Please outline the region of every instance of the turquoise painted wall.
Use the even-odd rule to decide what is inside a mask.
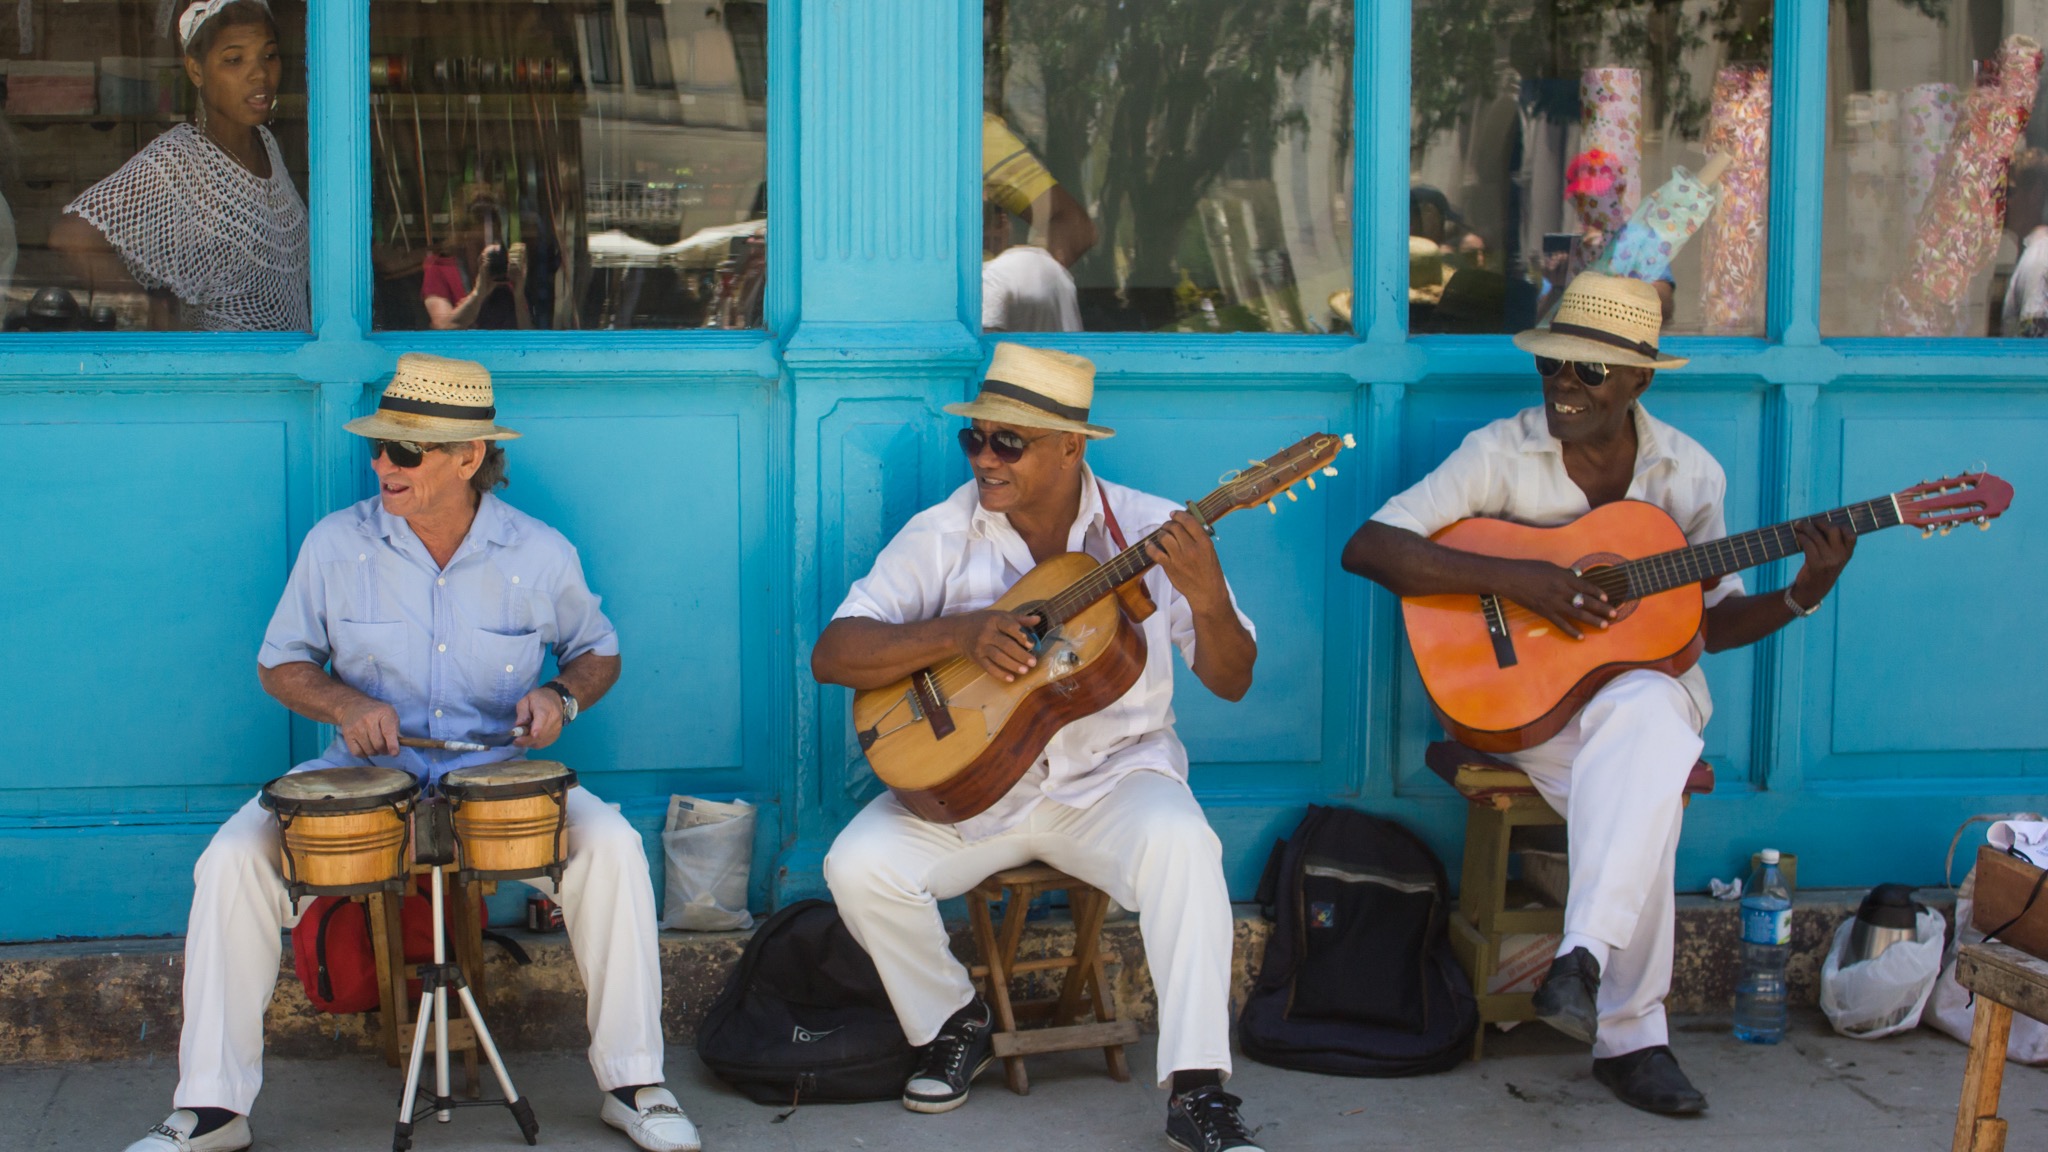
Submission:
[[[10,487],[0,517],[0,635],[9,643],[0,698],[0,882],[10,898],[0,940],[177,932],[184,924],[191,863],[225,814],[325,739],[257,689],[253,656],[298,541],[317,517],[370,492],[363,446],[340,426],[369,406],[399,351],[417,349],[482,359],[498,377],[504,421],[528,433],[513,449],[511,501],[568,532],[623,634],[625,679],[558,747],[591,785],[653,836],[669,792],[747,796],[767,805],[756,851],[757,902],[816,892],[824,847],[876,786],[849,739],[845,693],[809,682],[808,647],[844,590],[902,521],[965,478],[940,407],[969,393],[986,345],[977,329],[979,5],[967,0],[785,0],[771,5],[769,331],[756,333],[371,334],[369,319],[367,0],[315,4],[309,51],[316,333],[310,336],[8,336],[0,346],[0,463]],[[1731,528],[1741,529],[1984,462],[2016,483],[2020,499],[1993,531],[1924,544],[1904,532],[1872,538],[1823,612],[1762,645],[1708,662],[1719,707],[1707,740],[1723,784],[1688,813],[1680,883],[1697,889],[1766,842],[1800,853],[1806,883],[1937,882],[1951,831],[1967,814],[2040,804],[2048,786],[2048,609],[2032,591],[2048,551],[2035,501],[2048,484],[2048,353],[2006,341],[1822,341],[1818,336],[1827,6],[1788,0],[1779,9],[1769,338],[1672,340],[1695,364],[1659,382],[1652,408],[1695,433],[1728,467]],[[1278,517],[1243,515],[1223,526],[1223,556],[1263,642],[1256,688],[1234,707],[1187,686],[1179,707],[1200,794],[1226,840],[1234,887],[1248,895],[1266,847],[1313,801],[1356,803],[1416,823],[1447,857],[1457,853],[1463,809],[1420,764],[1432,727],[1388,598],[1335,567],[1341,540],[1381,499],[1430,467],[1467,428],[1528,403],[1533,380],[1504,338],[1405,337],[1409,5],[1404,0],[1359,0],[1357,337],[1068,337],[1043,341],[1097,359],[1101,418],[1123,432],[1095,452],[1106,474],[1179,498],[1203,493],[1221,470],[1317,429],[1358,434],[1337,478]]]

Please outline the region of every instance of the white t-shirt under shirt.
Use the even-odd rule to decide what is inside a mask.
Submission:
[[[1075,283],[1069,271],[1044,248],[1031,245],[1016,245],[985,261],[982,270],[982,327],[989,332],[1081,331]]]
[[[1433,472],[1387,502],[1371,519],[1428,537],[1460,520],[1475,517],[1499,518],[1542,528],[1567,524],[1592,510],[1586,496],[1565,470],[1561,443],[1549,432],[1543,408],[1532,407],[1473,431]],[[1725,537],[1725,471],[1693,438],[1651,417],[1639,402],[1633,409],[1638,441],[1637,460],[1626,498],[1651,503],[1671,515],[1693,545]],[[1699,710],[1702,726],[1711,715],[1711,700],[1703,671],[1697,664],[1678,678]],[[1703,591],[1708,608],[1745,590],[1740,575],[1730,574]]]
[[[983,814],[955,825],[966,840],[979,840],[1014,827],[1044,799],[1075,808],[1089,808],[1132,771],[1153,770],[1185,782],[1188,774],[1187,752],[1173,730],[1171,650],[1177,649],[1192,667],[1196,640],[1191,608],[1156,565],[1142,579],[1158,609],[1140,625],[1147,643],[1146,665],[1131,690],[1102,710],[1066,726],[1053,737],[1040,761],[1008,794]],[[878,554],[871,572],[853,585],[833,618],[865,617],[896,625],[986,609],[1037,564],[1029,548],[1004,515],[981,508],[975,484],[969,480],[942,503],[915,515]],[[1163,499],[1107,482],[1100,484],[1127,543],[1134,544],[1163,524],[1179,506]],[[1104,561],[1120,551],[1109,534],[1094,474],[1084,466],[1081,502],[1067,548]],[[1253,624],[1239,611],[1239,619],[1250,632]]]

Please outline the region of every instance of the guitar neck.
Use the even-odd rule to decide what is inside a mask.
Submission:
[[[1592,574],[1595,583],[1623,585],[1609,589],[1625,599],[1636,599],[1691,584],[1702,583],[1754,566],[1766,564],[1802,551],[1794,527],[1801,523],[1830,524],[1860,535],[1903,524],[1896,498],[1889,495],[1811,516],[1684,548],[1638,559]]]
[[[1057,627],[1114,592],[1119,587],[1144,574],[1154,563],[1147,553],[1146,545],[1159,536],[1162,529],[1149,534],[1045,602],[1041,610],[1041,630]],[[1218,489],[1193,506],[1204,522],[1212,523],[1233,510],[1227,489]]]

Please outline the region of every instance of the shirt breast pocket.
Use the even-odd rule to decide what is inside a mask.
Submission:
[[[331,660],[335,674],[345,685],[387,702],[391,699],[384,690],[387,679],[395,686],[403,682],[406,674],[403,664],[406,643],[405,622],[367,622],[335,620],[331,627]]]
[[[536,685],[544,657],[544,649],[539,632],[499,633],[479,629],[473,633],[474,675],[477,679],[477,688],[501,706],[512,706]]]

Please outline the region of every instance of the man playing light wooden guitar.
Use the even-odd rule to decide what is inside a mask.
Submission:
[[[1460,521],[1480,516],[1545,527],[1565,524],[1618,500],[1647,501],[1669,514],[1692,544],[1724,537],[1724,470],[1695,440],[1648,415],[1640,402],[1658,368],[1679,368],[1686,360],[1659,356],[1660,301],[1652,285],[1588,272],[1571,282],[1549,327],[1520,333],[1514,343],[1536,356],[1544,403],[1478,429],[1436,470],[1388,502],[1348,541],[1342,565],[1406,597],[1488,594],[1533,613],[1574,639],[1625,618],[1596,581],[1558,564],[1457,550],[1429,539]],[[1677,676],[1639,667],[1604,683],[1553,738],[1502,756],[1524,771],[1552,807],[1568,818],[1570,873],[1564,939],[1535,1000],[1539,1019],[1593,1046],[1595,1076],[1630,1106],[1662,1114],[1698,1113],[1706,1105],[1669,1050],[1664,1006],[1673,958],[1675,858],[1682,816],[1681,790],[1704,745],[1699,736],[1712,711],[1704,675],[1696,663]],[[1707,652],[1750,645],[1818,607],[1853,554],[1853,531],[1803,520],[1794,527],[1806,563],[1787,590],[1751,596],[1733,574],[1704,590],[1703,638]]]
[[[958,657],[989,677],[1012,682],[1035,667],[1033,616],[989,607],[1033,568],[1062,554],[1083,552],[1103,561],[1157,531],[1147,550],[1157,564],[1141,579],[1157,609],[1140,624],[1148,652],[1135,684],[1107,707],[1061,728],[1023,779],[981,814],[953,824],[926,821],[888,792],[871,802],[835,840],[824,873],[844,920],[875,962],[909,1040],[924,1050],[902,1096],[907,1109],[936,1114],[964,1104],[971,1081],[992,1062],[991,1014],[949,946],[936,901],[960,895],[995,871],[1039,860],[1100,888],[1141,915],[1146,952],[1159,1002],[1158,1080],[1172,1082],[1168,1137],[1187,1152],[1257,1151],[1222,1080],[1230,1072],[1229,995],[1233,928],[1219,842],[1187,785],[1188,757],[1173,728],[1171,652],[1176,648],[1209,690],[1234,702],[1249,690],[1257,647],[1200,521],[1171,502],[1100,480],[1085,462],[1087,443],[1114,433],[1088,422],[1095,370],[1085,358],[999,343],[977,399],[945,410],[973,421],[959,436],[974,476],[948,500],[911,518],[852,589],[813,649],[812,670],[820,682],[872,690]]]

